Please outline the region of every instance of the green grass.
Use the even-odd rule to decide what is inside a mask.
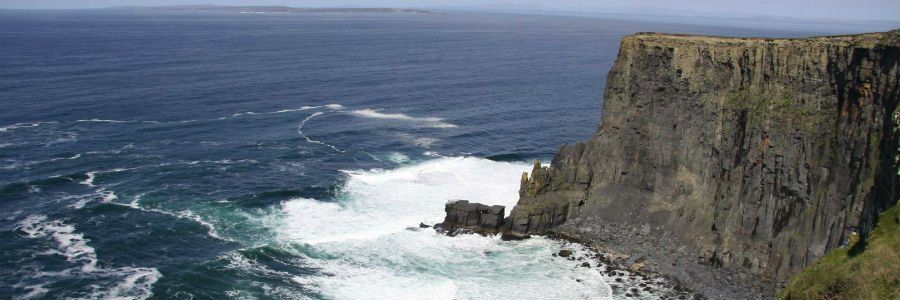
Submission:
[[[856,236],[852,237],[850,246],[833,250],[819,261],[792,277],[788,286],[782,292],[779,298],[792,300],[801,299],[900,299],[900,224],[900,206],[896,205],[883,213],[868,239],[861,241]]]

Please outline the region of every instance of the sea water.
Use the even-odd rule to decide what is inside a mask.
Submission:
[[[670,31],[732,35],[794,36],[803,34],[581,18],[479,14],[452,12],[437,14],[329,14],[267,15],[211,14],[133,14],[98,11],[0,11],[0,268],[0,298],[329,299],[599,299],[626,295],[595,261],[591,267],[551,255],[564,248],[586,253],[580,246],[538,237],[518,242],[474,235],[447,237],[418,225],[441,222],[445,203],[456,198],[511,208],[517,201],[520,175],[529,170],[534,159],[549,159],[560,145],[590,138],[600,119],[605,76],[615,59],[621,36],[638,31]],[[651,291],[632,296],[655,298]]]

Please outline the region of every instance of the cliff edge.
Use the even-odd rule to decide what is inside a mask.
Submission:
[[[657,258],[657,269],[704,284],[740,285],[731,280],[759,281],[758,291],[772,297],[776,286],[782,286],[790,275],[821,258],[830,250],[846,245],[851,234],[868,235],[880,213],[898,201],[898,107],[900,88],[900,29],[892,32],[796,39],[739,38],[643,33],[623,38],[616,63],[608,75],[602,120],[596,135],[591,140],[561,147],[548,168],[537,162],[530,176],[523,174],[519,201],[505,222],[504,237],[515,238],[552,231],[575,235],[621,251],[642,253]],[[734,277],[709,276],[706,271],[683,271],[684,264],[698,264],[712,270],[725,270]],[[724,296],[728,291],[717,291],[709,297]]]

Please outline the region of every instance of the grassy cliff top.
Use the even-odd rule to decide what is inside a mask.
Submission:
[[[855,45],[867,47],[871,47],[877,45],[882,45],[896,47],[900,47],[900,29],[885,32],[867,33],[848,35],[822,36],[802,38],[774,38],[752,37],[732,37],[700,35],[642,32],[627,36],[624,40],[636,40],[644,42],[648,42],[678,44],[688,43],[693,44],[711,44],[729,46],[752,46],[766,44],[805,43],[822,43],[842,45]]]
[[[878,223],[867,240],[854,239],[851,246],[834,250],[816,263],[793,276],[788,287],[781,294],[781,299],[900,299],[900,206],[895,206],[882,213]]]

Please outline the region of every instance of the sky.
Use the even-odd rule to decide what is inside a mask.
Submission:
[[[192,1],[160,0],[0,0],[0,9],[24,9],[97,8],[114,6],[145,5],[153,6],[162,5],[212,4],[227,5],[282,5],[298,7],[393,7],[416,8],[448,8],[497,11],[541,12],[568,11],[599,13],[614,13],[689,16],[693,15],[731,17],[784,17],[808,19],[865,20],[900,21],[900,0],[704,0],[443,0],[260,0],[196,0]]]

